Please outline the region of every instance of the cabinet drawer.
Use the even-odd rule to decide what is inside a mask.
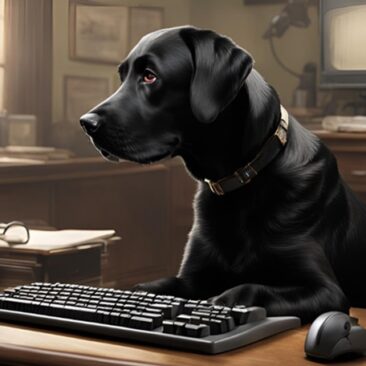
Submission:
[[[336,152],[335,155],[337,159],[338,167],[340,172],[344,178],[348,177],[354,179],[366,179],[366,153],[352,152]]]
[[[317,131],[316,133],[323,141],[336,157],[339,171],[344,180],[360,200],[366,203],[366,134],[334,133],[323,131]]]
[[[79,249],[76,251],[57,254],[45,257],[45,261],[44,265],[45,271],[45,276],[44,280],[47,282],[79,282],[86,279],[101,277],[101,254],[102,246],[89,247],[91,248]]]
[[[0,290],[8,287],[12,287],[29,283],[36,281],[42,281],[42,272],[40,268],[32,266],[28,266],[12,265],[4,263],[0,263]]]

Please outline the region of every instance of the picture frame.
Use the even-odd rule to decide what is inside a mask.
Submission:
[[[278,4],[287,2],[287,0],[243,0],[245,6],[246,5],[267,5]]]
[[[5,121],[4,130],[2,131],[4,140],[2,144],[4,146],[37,146],[37,118],[35,115],[15,114],[10,114],[5,116]]]
[[[288,0],[243,0],[244,5],[267,5],[280,4],[284,4],[288,2]],[[319,0],[309,0],[309,4],[312,5],[317,5]]]
[[[131,50],[145,34],[152,32],[159,29],[163,28],[164,24],[164,8],[160,7],[129,7],[129,46]]]
[[[126,55],[129,45],[129,8],[115,3],[99,3],[82,0],[69,0],[69,55],[71,59],[81,61],[111,64],[118,65]]]
[[[110,92],[109,79],[101,77],[86,77],[82,76],[64,75],[64,121],[72,123],[79,122],[80,117],[109,96]]]

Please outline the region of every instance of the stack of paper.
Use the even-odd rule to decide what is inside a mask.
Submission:
[[[57,160],[68,159],[75,155],[69,150],[56,148],[54,147],[32,146],[8,146],[0,148],[0,156],[3,157],[25,159],[32,159],[44,161],[49,160]]]
[[[30,230],[30,241],[26,244],[20,244],[16,245],[7,243],[3,241],[0,241],[0,247],[16,248],[17,250],[32,251],[38,251],[47,252],[74,247],[86,244],[102,242],[106,239],[113,237],[115,234],[115,230],[52,230],[48,231],[42,230]]]
[[[366,132],[366,116],[325,116],[322,122],[323,129],[331,131],[340,132]]]

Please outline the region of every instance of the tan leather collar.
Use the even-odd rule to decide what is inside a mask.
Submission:
[[[244,166],[238,169],[231,175],[220,179],[216,181],[212,181],[208,179],[203,180],[209,185],[211,190],[214,194],[222,196],[224,194],[237,189],[247,184],[258,174],[260,170],[267,166],[282,149],[286,145],[289,122],[289,118],[288,113],[285,108],[281,104],[281,118],[278,126],[275,132],[265,143],[262,148],[253,160]]]

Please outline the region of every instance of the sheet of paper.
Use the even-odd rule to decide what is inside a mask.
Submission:
[[[96,243],[112,237],[116,234],[114,230],[54,230],[50,231],[40,230],[30,230],[30,239],[27,244],[11,245],[11,247],[21,250],[31,250],[50,251],[59,249],[63,249],[89,243]],[[0,247],[10,247],[7,243],[0,241]]]
[[[16,158],[10,157],[0,157],[0,164],[3,165],[15,165],[19,164],[22,165],[26,165],[31,164],[29,165],[40,164],[44,164],[44,161],[33,159]]]

